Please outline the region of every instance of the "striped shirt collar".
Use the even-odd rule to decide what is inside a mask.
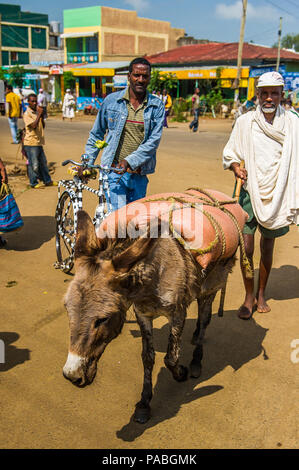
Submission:
[[[124,94],[123,97],[126,101],[130,102],[129,89],[129,85],[126,89]],[[146,105],[148,101],[148,98],[149,94],[148,90],[146,90],[146,94],[144,100],[143,99],[142,105]]]

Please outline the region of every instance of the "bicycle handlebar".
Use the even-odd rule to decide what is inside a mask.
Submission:
[[[105,171],[112,171],[120,173],[124,173],[125,172],[123,169],[114,167],[104,167],[100,165],[93,165],[85,163],[79,163],[70,159],[62,162],[62,166],[66,166],[67,164],[71,163],[77,166],[84,166],[87,168],[93,168]]]

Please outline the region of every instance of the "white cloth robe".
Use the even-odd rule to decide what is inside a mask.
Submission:
[[[299,223],[299,115],[290,111],[286,111],[279,105],[272,125],[267,123],[259,106],[257,110],[248,112],[238,118],[231,134],[230,138],[223,151],[223,163],[224,169],[228,169],[233,162],[240,163],[243,159],[249,177],[244,187],[249,193],[254,214],[259,224],[266,228],[274,230],[286,226]],[[273,155],[273,168],[268,164],[268,175],[262,172],[264,160],[259,152],[255,151],[254,140],[258,134],[254,134],[256,126],[265,133],[265,154],[269,158],[269,154]],[[277,142],[281,144],[281,152],[277,152]]]
[[[75,107],[75,100],[73,96],[69,93],[67,92],[65,95],[62,109],[63,115],[63,117],[70,118],[74,118],[75,116],[74,105]]]

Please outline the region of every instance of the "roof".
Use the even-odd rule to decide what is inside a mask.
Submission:
[[[123,67],[128,67],[130,63],[129,61],[104,61],[106,62],[89,63],[71,64],[67,64],[65,65],[65,69],[70,68],[75,69],[82,69],[86,68],[91,69],[104,69],[108,68],[111,69],[115,69]]]
[[[186,64],[202,62],[208,63],[217,62],[219,63],[236,62],[238,54],[238,43],[225,43],[209,42],[211,43],[185,45],[174,49],[149,56],[146,58],[153,64]],[[277,59],[277,48],[257,45],[249,43],[244,43],[242,57],[243,63],[247,61],[249,62],[258,61],[262,62],[271,60],[273,61]],[[280,56],[281,60],[294,61],[299,61],[299,53],[293,52],[285,49],[281,49]]]

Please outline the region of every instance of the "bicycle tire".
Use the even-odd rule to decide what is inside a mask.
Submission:
[[[60,269],[66,274],[72,271],[74,263],[74,251],[76,228],[77,223],[76,210],[73,199],[68,191],[64,191],[60,197],[57,204],[55,216],[56,222],[56,248],[57,260],[58,262],[56,267]]]

